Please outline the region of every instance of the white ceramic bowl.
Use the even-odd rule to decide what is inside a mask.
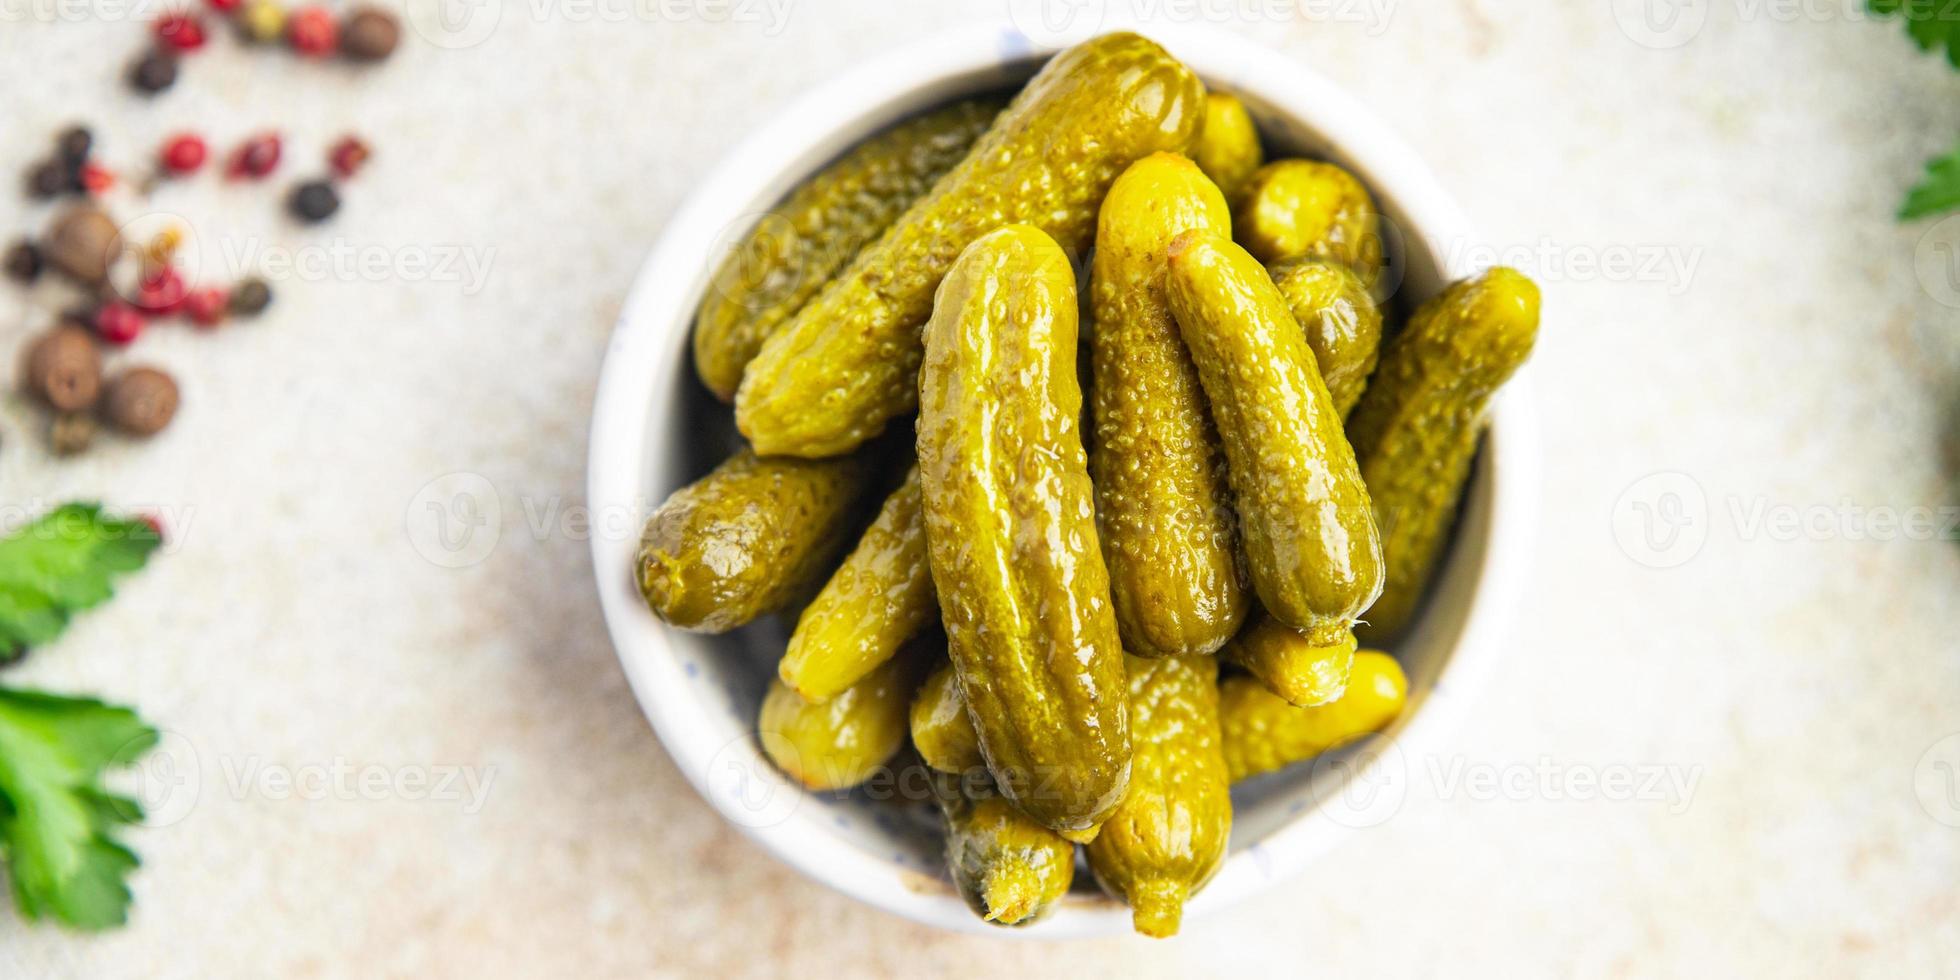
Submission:
[[[693,378],[689,340],[693,312],[714,266],[751,223],[805,177],[858,140],[902,118],[962,95],[1018,85],[1056,48],[1009,29],[974,29],[911,45],[870,61],[794,102],[724,159],[670,223],[643,267],[614,331],[595,405],[589,465],[589,504],[604,520],[592,543],[603,609],[626,674],[648,717],[682,772],[724,816],[785,862],[849,896],[926,924],[1000,936],[1078,936],[1129,931],[1128,910],[1095,892],[1087,874],[1055,914],[1030,929],[1001,931],[970,914],[941,870],[938,836],[927,804],[893,805],[872,795],[921,797],[916,786],[837,796],[806,793],[772,769],[753,735],[758,706],[783,646],[788,625],[774,618],[718,638],[669,629],[647,610],[631,579],[639,524],[668,493],[705,473],[738,444],[729,415]],[[1230,856],[1186,914],[1191,922],[1293,874],[1346,833],[1366,827],[1386,833],[1423,755],[1448,750],[1440,736],[1499,650],[1504,622],[1529,549],[1537,483],[1536,433],[1522,374],[1499,399],[1447,562],[1418,625],[1396,651],[1412,681],[1410,707],[1384,738],[1236,787]],[[1290,59],[1228,34],[1195,28],[1142,28],[1214,86],[1242,96],[1276,156],[1308,154],[1342,163],[1370,185],[1383,209],[1400,284],[1395,302],[1404,309],[1475,269],[1460,265],[1471,239],[1459,210],[1394,131],[1324,79]]]

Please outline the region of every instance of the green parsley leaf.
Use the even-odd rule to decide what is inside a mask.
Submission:
[[[0,854],[10,875],[16,907],[29,921],[52,917],[75,928],[98,929],[124,924],[131,896],[124,878],[140,863],[136,855],[110,835],[117,826],[142,819],[140,804],[108,792],[100,781],[105,768],[130,763],[155,745],[159,735],[131,710],[91,700],[0,688]]]
[[[1960,144],[1956,144],[1955,149],[1928,162],[1926,177],[1910,191],[1899,212],[1899,220],[1908,220],[1960,209]]]
[[[1869,7],[1875,13],[1886,16],[1903,15],[1906,20],[1907,31],[1923,50],[1932,51],[1944,46],[1949,62],[1956,68],[1960,68],[1960,7],[1948,0],[1869,0]]]
[[[0,540],[0,663],[16,658],[29,648],[50,642],[64,629],[74,613],[104,602],[112,594],[111,576],[140,569],[161,543],[161,536],[147,523],[104,516],[95,504],[67,504],[47,514],[11,536]]]

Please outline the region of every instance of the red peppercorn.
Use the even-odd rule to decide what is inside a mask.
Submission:
[[[329,151],[328,158],[330,168],[336,176],[345,179],[353,176],[372,155],[369,147],[359,138],[347,135],[335,143]]]
[[[182,52],[190,52],[200,49],[208,39],[202,21],[197,16],[187,13],[166,14],[155,22],[155,33],[160,42],[173,49]]]
[[[118,302],[111,302],[103,305],[95,314],[95,326],[97,334],[106,342],[120,346],[125,346],[133,342],[143,331],[147,323],[142,313],[132,306]]]
[[[113,172],[93,162],[82,165],[79,175],[83,189],[89,194],[102,194],[114,185],[115,179]]]
[[[207,0],[208,5],[216,12],[229,15],[237,10],[242,4],[242,0]]]
[[[182,305],[182,310],[196,326],[203,328],[215,327],[223,320],[229,305],[229,296],[226,290],[218,287],[207,287],[194,290],[185,296]]]
[[[228,166],[228,173],[235,177],[261,178],[275,171],[281,157],[282,145],[280,138],[275,132],[251,137],[235,151]]]
[[[160,153],[160,162],[167,172],[177,175],[186,175],[196,172],[205,162],[208,156],[208,147],[201,138],[193,134],[180,134],[169,138]]]
[[[324,7],[314,6],[300,9],[291,15],[287,24],[287,39],[291,47],[302,56],[321,58],[331,56],[338,47],[338,24],[332,12]]]
[[[180,273],[172,266],[164,265],[145,275],[139,286],[135,304],[142,312],[157,316],[169,315],[177,310],[186,300],[187,287]]]

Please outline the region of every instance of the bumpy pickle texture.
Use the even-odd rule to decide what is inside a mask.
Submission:
[[[1252,175],[1262,165],[1264,157],[1259,135],[1249,114],[1239,99],[1227,93],[1209,92],[1206,99],[1205,121],[1191,154],[1194,161],[1217,186],[1228,202],[1236,204],[1243,195]]]
[[[1381,553],[1367,494],[1341,423],[1300,328],[1262,266],[1242,248],[1218,237],[1186,232],[1169,249],[1170,304],[1198,371],[1223,444],[1249,570],[1259,598],[1272,617],[1324,644],[1333,642],[1375,598],[1383,582]]]
[[[1233,783],[1300,762],[1366,734],[1382,730],[1399,715],[1407,698],[1407,681],[1397,661],[1383,652],[1364,650],[1356,654],[1346,690],[1340,699],[1317,707],[1295,707],[1270,692],[1254,678],[1239,676],[1227,678],[1221,685],[1219,714],[1223,739],[1223,752]]]
[[[893,658],[829,701],[817,704],[803,700],[779,680],[773,681],[759,712],[758,729],[763,750],[780,769],[810,789],[837,790],[855,786],[867,780],[902,747],[907,729],[907,712],[919,674],[920,656],[903,655]]]
[[[1345,420],[1359,400],[1377,363],[1384,320],[1366,285],[1351,269],[1336,263],[1309,259],[1286,262],[1268,270],[1296,320],[1300,323],[1338,414]]]
[[[1362,636],[1367,641],[1392,640],[1410,623],[1448,537],[1477,446],[1482,424],[1492,396],[1529,356],[1538,328],[1540,297],[1536,284],[1515,270],[1500,267],[1454,285],[1421,308],[1382,354],[1381,364],[1354,415],[1349,430],[1383,535],[1388,580],[1379,600],[1366,612]]]
[[[1060,246],[1035,227],[1014,225],[986,234],[964,251],[941,286],[925,336],[917,442],[931,568],[953,661],[988,764],[1003,793],[1030,815],[1070,839],[1086,840],[1120,800],[1128,778],[1130,753],[1124,670],[1096,528],[1091,488],[1080,436],[1082,405],[1076,362],[1078,314],[1074,272]]]
[[[1267,164],[1252,175],[1234,213],[1234,231],[1239,242],[1261,261],[1269,264],[1300,258],[1320,258],[1343,264],[1354,270],[1371,289],[1382,277],[1384,254],[1379,217],[1374,201],[1360,181],[1344,169],[1327,162],[1290,159]]]
[[[762,217],[717,269],[695,319],[693,350],[697,371],[706,386],[724,401],[732,400],[744,370],[767,338],[854,256],[962,158],[1003,107],[1001,99],[968,99],[899,124],[862,142],[807,181]]]
[[[1111,183],[1130,163],[1159,150],[1185,151],[1202,123],[1202,86],[1194,75],[1154,43],[1134,34],[1116,33],[1086,41],[1054,57],[1006,109],[966,157],[767,341],[745,375],[736,400],[737,425],[762,453],[814,457],[840,454],[863,442],[917,402],[922,326],[933,312],[934,290],[966,245],[995,229],[1018,222],[1035,225],[1075,254],[1089,246],[1099,205]]]
[[[1331,643],[1316,643],[1305,634],[1289,628],[1268,617],[1262,617],[1237,637],[1226,649],[1227,658],[1248,670],[1270,690],[1296,706],[1316,706],[1337,699],[1345,689],[1357,643],[1353,631],[1343,631]]]
[[[1178,233],[1193,229],[1228,236],[1229,216],[1222,195],[1190,160],[1171,154],[1155,154],[1130,167],[1116,182],[1101,209],[1092,271],[1093,447],[1090,456],[1100,534],[1121,636],[1128,651],[1145,656],[1214,652],[1243,622],[1249,601],[1240,566],[1225,467],[1199,380],[1165,296],[1166,250]]]
[[[936,618],[937,608],[928,567],[919,484],[915,467],[884,504],[875,520],[799,619],[779,668],[779,677],[807,700],[822,701],[834,696],[886,660]]]
[[[1228,770],[1221,750],[1216,662],[1207,655],[1128,660],[1134,758],[1130,785],[1124,800],[1086,850],[1090,866],[1105,888],[1131,905],[1135,930],[1150,937],[1166,937],[1177,933],[1184,903],[1210,880],[1223,859],[1231,825]]]
[[[847,540],[852,516],[870,468],[862,455],[821,460],[761,458],[745,448],[699,481],[673,493],[646,523],[639,551],[638,584],[651,609],[670,625],[699,632],[724,633],[807,594]]]
[[[934,772],[931,783],[946,821],[948,866],[959,892],[972,910],[989,923],[1004,926],[1029,925],[1046,915],[1068,891],[1074,874],[1074,847],[1070,842],[1019,811],[987,785],[975,786],[957,776]]]

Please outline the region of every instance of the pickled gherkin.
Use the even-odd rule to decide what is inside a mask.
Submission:
[[[1242,248],[1215,236],[1186,232],[1170,247],[1168,284],[1171,307],[1198,370],[1223,446],[1250,574],[1259,599],[1272,617],[1323,644],[1335,642],[1380,593],[1382,577],[1381,552],[1367,493],[1338,416],[1300,328],[1262,266]]]
[[[697,371],[706,386],[724,401],[732,400],[745,368],[768,338],[866,244],[872,240],[962,158],[1005,104],[997,98],[962,101],[899,124],[862,142],[808,180],[760,219],[717,269],[695,319],[693,350]]]
[[[645,524],[638,555],[637,582],[651,609],[671,626],[715,634],[732,629],[808,595],[848,539],[854,513],[871,468],[866,454],[822,460],[761,458],[745,448],[701,479],[671,495]]]
[[[1177,933],[1184,903],[1210,880],[1224,858],[1231,822],[1228,769],[1221,749],[1216,662],[1208,655],[1128,659],[1134,760],[1127,795],[1087,849],[1088,863],[1103,887],[1132,906],[1135,931],[1155,938]]]
[[[760,709],[758,731],[765,754],[783,771],[810,789],[839,790],[862,784],[890,760],[903,745],[907,728],[907,713],[924,659],[912,653],[893,658],[858,682],[824,703],[807,702],[779,680],[773,681]]]
[[[1226,658],[1247,669],[1271,691],[1296,706],[1315,706],[1337,699],[1345,689],[1357,643],[1353,631],[1342,631],[1332,642],[1320,643],[1267,617],[1262,617],[1226,647]]]
[[[931,785],[946,821],[947,863],[957,889],[972,910],[986,921],[1003,926],[1027,925],[1039,920],[1067,893],[1074,875],[1074,847],[1069,841],[1016,809],[981,779],[976,787],[973,780],[938,772],[931,774]]]
[[[1540,295],[1535,283],[1515,270],[1501,267],[1453,285],[1421,307],[1383,353],[1376,375],[1355,411],[1349,430],[1382,532],[1388,584],[1365,616],[1363,640],[1391,640],[1407,627],[1434,572],[1455,517],[1491,397],[1530,355],[1538,328]]]
[[[846,453],[917,403],[922,326],[933,313],[934,291],[961,250],[986,233],[1016,222],[1033,223],[1072,252],[1083,251],[1092,239],[1098,206],[1116,176],[1133,162],[1159,150],[1185,151],[1202,125],[1202,86],[1191,72],[1154,43],[1129,32],[1097,37],[1058,54],[1031,80],[965,158],[766,342],[744,377],[736,399],[737,425],[762,453],[818,457]]]
[[[1015,224],[987,234],[965,249],[942,284],[925,337],[917,441],[931,567],[952,659],[988,765],[1003,793],[1031,817],[1073,840],[1086,841],[1122,797],[1131,765],[1124,669],[1097,532],[1091,489],[1080,433],[1082,401],[1076,369],[1078,314],[1074,272],[1058,243],[1034,227]]]
[[[1317,707],[1297,707],[1276,696],[1252,677],[1236,676],[1225,679],[1220,686],[1219,714],[1224,757],[1233,783],[1311,758],[1362,736],[1383,729],[1401,713],[1407,697],[1407,678],[1394,658],[1380,651],[1362,650],[1355,655],[1346,690],[1338,700]]]
[[[977,734],[967,714],[956,671],[949,662],[935,669],[918,691],[910,710],[910,731],[914,746],[928,767],[943,773],[967,774],[984,766]]]
[[[1382,313],[1359,276],[1343,264],[1309,259],[1289,261],[1268,270],[1302,329],[1338,413],[1345,420],[1357,404],[1377,363],[1382,335]]]
[[[928,567],[918,478],[915,467],[883,506],[875,520],[800,617],[778,670],[782,680],[807,700],[820,701],[832,697],[889,658],[938,616]]]
[[[1240,564],[1224,461],[1199,379],[1165,295],[1166,250],[1179,233],[1195,229],[1228,236],[1229,216],[1223,197],[1192,161],[1173,154],[1155,154],[1130,167],[1114,184],[1100,214],[1092,272],[1093,445],[1089,458],[1096,495],[1098,524],[1121,638],[1128,651],[1145,656],[1213,652],[1234,634],[1243,621],[1249,600]]]
[[[1243,103],[1233,95],[1211,91],[1206,98],[1205,122],[1191,152],[1192,159],[1216,185],[1228,202],[1236,204],[1243,195],[1252,175],[1263,163],[1263,152],[1258,132]]]
[[[1239,242],[1262,262],[1270,264],[1301,258],[1321,258],[1351,267],[1372,290],[1382,278],[1384,255],[1379,216],[1373,198],[1355,176],[1337,165],[1320,161],[1288,159],[1267,164],[1252,175],[1234,211],[1234,234]]]

